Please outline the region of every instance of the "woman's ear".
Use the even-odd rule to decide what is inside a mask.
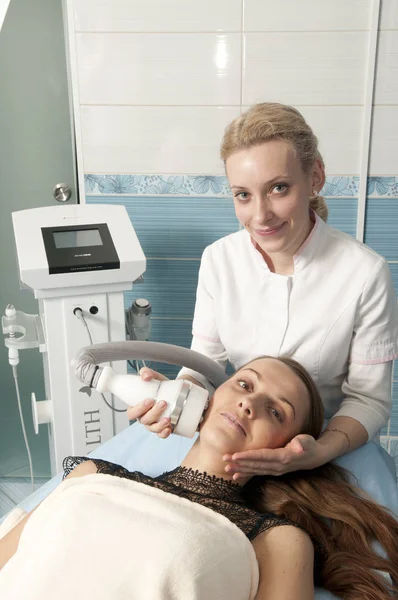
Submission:
[[[323,187],[325,183],[326,178],[325,174],[325,170],[323,162],[321,159],[317,159],[313,167],[312,174],[312,188],[320,192]]]

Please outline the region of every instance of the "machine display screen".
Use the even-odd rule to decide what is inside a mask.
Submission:
[[[50,275],[64,273],[75,273],[81,271],[93,271],[111,269],[120,269],[120,261],[110,232],[107,223],[88,224],[82,223],[78,225],[72,225],[45,227],[41,228]]]
[[[59,249],[62,248],[76,248],[92,246],[102,246],[103,244],[99,229],[83,229],[77,230],[69,230],[53,232],[55,247]]]

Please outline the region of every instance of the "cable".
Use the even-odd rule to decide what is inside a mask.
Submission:
[[[137,372],[136,368],[135,364],[134,366],[130,360],[127,360],[128,364],[138,373],[137,374],[140,372]]]
[[[91,334],[87,323],[83,314],[83,310],[78,307],[73,310],[73,312],[78,319],[82,322],[86,329],[89,337],[90,343],[93,346],[93,342]],[[119,413],[127,412],[127,409],[118,409],[112,406],[106,399],[103,393],[100,393],[105,403],[109,408],[115,412],[121,412]]]
[[[24,421],[21,404],[20,393],[18,381],[17,368],[15,365],[12,365],[12,369],[13,373],[16,390],[18,406],[22,428],[23,435],[27,451],[29,464],[30,474],[32,486],[32,490],[35,491],[34,477],[33,473],[33,469],[31,455],[26,433]]]
[[[93,345],[93,342],[91,334],[88,326],[84,316],[81,308],[75,308],[73,312],[78,319],[83,323],[87,331],[89,337],[90,343],[90,345]]]

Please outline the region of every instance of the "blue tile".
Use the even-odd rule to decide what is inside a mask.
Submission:
[[[398,260],[398,198],[383,199],[377,198],[371,198],[367,200],[365,235],[365,243],[388,260]]]
[[[390,423],[390,435],[398,436],[398,382],[394,380],[392,388],[392,413]]]
[[[390,263],[389,266],[391,273],[394,286],[397,296],[398,294],[398,264],[394,264]],[[398,231],[397,234],[398,236]]]
[[[393,456],[395,460],[397,475],[398,477],[398,439],[396,439],[390,441],[390,452],[391,456]]]
[[[396,360],[394,361],[393,374],[393,380],[397,382],[398,382],[398,360]]]
[[[162,342],[189,348],[191,344],[192,334],[192,320],[166,319],[153,319],[151,332],[150,341],[155,341]],[[156,370],[171,378],[175,378],[181,368],[163,363],[154,363],[156,362],[148,364],[149,367]]]
[[[91,204],[120,204],[125,205],[145,254],[147,258],[168,257],[200,258],[205,247],[220,238],[239,229],[239,225],[234,212],[233,201],[229,198],[189,197],[185,198],[165,197],[91,196],[86,199]]]
[[[357,198],[329,198],[325,197],[329,209],[328,224],[354,237],[356,236],[357,214]]]
[[[144,274],[144,283],[135,285],[131,291],[125,293],[125,305],[129,307],[135,298],[145,298],[151,302],[152,308],[152,316],[157,317],[182,317],[193,318],[200,260],[165,260],[147,259],[147,269]]]

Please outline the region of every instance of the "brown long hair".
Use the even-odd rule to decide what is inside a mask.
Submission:
[[[354,485],[352,475],[342,467],[329,463],[312,470],[291,472],[280,476],[255,476],[244,487],[247,501],[258,510],[272,513],[296,522],[314,539],[318,559],[314,572],[315,584],[325,588],[344,600],[387,600],[398,595],[398,522],[392,513],[366,497],[364,492]],[[323,407],[319,393],[310,375],[300,364],[288,357],[280,357],[279,360],[289,366],[305,384],[310,396],[310,416],[303,432],[318,438],[323,426]],[[381,571],[391,575],[393,586],[385,578],[375,571]],[[375,550],[375,542],[383,548],[383,556]]]
[[[301,163],[303,169],[307,174],[314,165],[316,160],[320,160],[324,167],[324,161],[318,149],[318,139],[299,111],[291,106],[278,103],[260,103],[254,105],[231,122],[225,130],[221,146],[221,157],[224,162],[236,151],[252,147],[276,139],[284,140],[292,145]],[[328,214],[328,208],[324,198],[318,194],[309,199],[311,208],[326,222]]]

